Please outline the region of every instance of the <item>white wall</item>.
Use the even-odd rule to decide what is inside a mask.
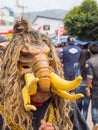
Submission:
[[[41,30],[41,32],[45,33],[48,32],[48,34],[52,34],[56,32],[54,31],[59,28],[59,27],[63,25],[63,24],[62,20],[60,20],[49,18],[45,18],[41,17],[43,18],[39,17],[34,21],[32,28],[33,27],[35,29],[36,29],[41,26],[42,28],[44,24],[45,25],[50,25],[50,30],[48,31]]]

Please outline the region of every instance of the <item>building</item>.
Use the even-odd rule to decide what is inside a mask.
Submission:
[[[58,31],[59,29],[59,28],[64,26],[63,21],[62,19],[53,18],[49,17],[41,16],[37,16],[32,23],[32,28],[33,28],[46,34],[50,35],[51,34],[55,34],[57,29]]]
[[[4,8],[0,8],[0,26],[4,26],[2,25],[6,26],[4,25],[8,26],[12,26],[14,22],[14,13],[12,9],[7,7],[2,7]]]

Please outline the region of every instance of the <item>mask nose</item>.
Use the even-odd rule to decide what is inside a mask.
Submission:
[[[38,54],[34,56],[33,59],[34,62],[33,67],[34,72],[35,76],[35,77],[39,78],[38,85],[40,90],[41,88],[41,91],[50,91],[50,74],[49,63],[48,56],[45,54]]]

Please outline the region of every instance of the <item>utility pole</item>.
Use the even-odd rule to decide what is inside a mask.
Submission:
[[[26,6],[23,5],[23,6],[19,4],[19,0],[16,0],[16,7],[17,7],[21,9],[22,9],[22,16],[24,16],[24,9],[28,7]],[[24,3],[24,2],[23,1],[23,3]]]

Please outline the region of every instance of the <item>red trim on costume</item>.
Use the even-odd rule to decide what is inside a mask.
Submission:
[[[31,105],[33,105],[37,107],[39,106],[40,107],[47,101],[43,102],[37,102],[31,101]]]

